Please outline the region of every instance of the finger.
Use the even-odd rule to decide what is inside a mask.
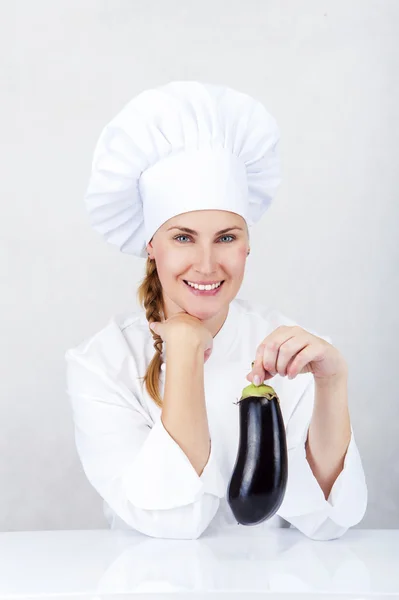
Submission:
[[[294,378],[298,374],[311,372],[311,367],[310,363],[314,360],[318,359],[320,355],[320,351],[315,344],[310,343],[303,348],[295,357],[291,365],[290,364],[288,375],[290,379]]]
[[[247,380],[253,382],[254,376],[257,373],[253,370],[251,370],[251,372],[246,375]],[[263,370],[264,374],[263,379],[263,381],[265,381],[270,379],[274,376],[272,375],[266,371]],[[253,368],[255,364],[255,362],[254,360],[251,364],[252,369]],[[260,383],[262,383],[262,380],[260,380]]]
[[[266,338],[263,356],[263,366],[265,370],[273,375],[279,374],[283,377],[286,373],[286,369],[290,360],[292,357],[292,352],[289,356],[289,351],[285,350],[280,360],[283,366],[278,365],[279,356],[283,346],[290,340],[297,338],[301,340],[302,345],[303,344],[304,334],[304,330],[296,326],[280,326],[275,330]]]
[[[262,361],[262,365],[265,372],[270,377],[277,375],[277,364],[280,348],[287,340],[294,336],[290,327],[281,326],[266,338],[263,351]]]
[[[258,347],[255,360],[252,366],[252,371],[247,378],[255,384],[255,377],[258,376],[261,383],[265,380],[270,378],[277,374],[277,359],[280,346],[289,339],[298,334],[298,330],[302,331],[301,329],[294,326],[286,326],[282,325],[277,328],[270,334],[266,338]]]
[[[257,349],[255,359],[251,364],[252,368],[250,375],[250,380],[254,385],[258,385],[262,384],[266,377],[265,371],[263,367],[263,359],[264,343],[261,343]]]
[[[290,368],[298,353],[302,351],[308,344],[308,339],[303,335],[299,334],[291,337],[281,344],[278,353],[276,365],[276,369],[279,375],[284,377],[288,375],[288,371]]]

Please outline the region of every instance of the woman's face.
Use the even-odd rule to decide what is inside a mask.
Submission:
[[[162,285],[167,318],[182,310],[202,320],[208,320],[220,313],[225,313],[231,300],[236,296],[242,284],[249,245],[248,232],[245,220],[239,215],[230,211],[216,210],[198,210],[184,213],[171,218],[159,228],[147,246],[147,250],[156,263],[159,278]],[[218,293],[211,296],[195,295],[184,281],[195,283],[224,281]],[[197,233],[188,232],[178,228],[189,228]]]

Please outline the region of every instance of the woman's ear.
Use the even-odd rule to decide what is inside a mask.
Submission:
[[[149,242],[146,246],[146,248],[147,254],[149,258],[153,258],[152,254],[153,248],[151,242]]]

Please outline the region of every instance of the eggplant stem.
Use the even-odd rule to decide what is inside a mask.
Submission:
[[[243,389],[240,401],[244,400],[249,397],[264,397],[269,400],[273,400],[275,398],[279,402],[278,396],[273,387],[263,384],[256,386],[254,384],[250,384]]]

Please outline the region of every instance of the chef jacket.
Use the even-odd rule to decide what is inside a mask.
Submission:
[[[197,539],[204,531],[216,533],[221,527],[243,527],[235,518],[227,502],[227,490],[238,453],[239,437],[239,400],[243,388],[251,383],[246,379],[260,342],[281,325],[298,325],[278,310],[236,297],[230,303],[227,317],[222,327],[213,339],[212,353],[204,366],[205,399],[211,443],[210,455],[203,472],[199,476],[185,453],[164,427],[161,418],[162,410],[149,395],[142,380],[154,352],[153,338],[143,309],[112,317],[105,327],[65,354],[68,397],[71,403],[77,452],[88,480],[103,500],[104,515],[111,529],[128,529],[158,538]],[[313,374],[299,374],[292,380],[276,374],[270,381],[278,396],[286,431],[288,455],[288,480],[283,502],[273,517],[249,528],[294,527],[313,540],[329,540],[339,537],[363,518],[367,505],[367,485],[352,426],[350,443],[346,453],[343,468],[326,499],[307,461],[305,444],[314,406],[315,386]],[[163,398],[166,368],[166,342],[163,342],[160,393]],[[180,393],[190,395],[190,389],[182,389]],[[331,337],[318,335],[331,344]]]

